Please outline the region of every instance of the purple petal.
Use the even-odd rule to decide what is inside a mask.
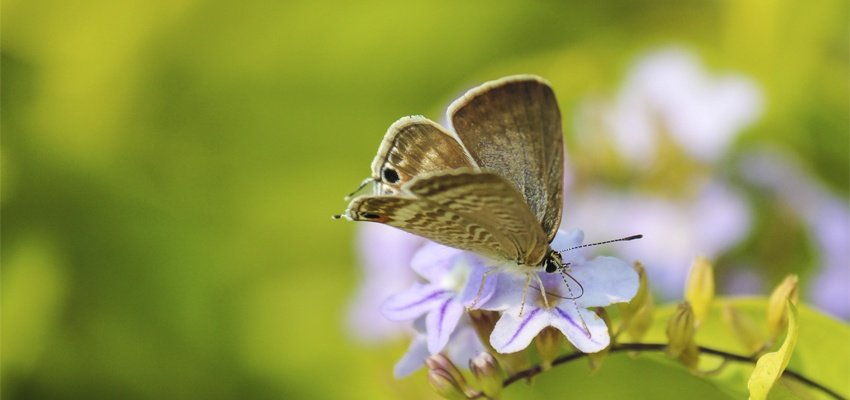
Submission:
[[[501,317],[497,322],[490,336],[490,342],[494,349],[500,353],[511,353],[523,350],[527,347],[538,333],[549,324],[551,317],[550,313],[543,309],[535,307],[530,307],[527,303],[523,315],[519,317],[519,307],[513,308],[504,312]]]
[[[593,353],[601,350],[608,346],[610,339],[607,326],[604,321],[594,313],[585,309],[578,309],[570,304],[564,303],[563,305],[553,308],[553,315],[551,319],[551,325],[561,331],[574,346],[579,350],[586,353]],[[586,323],[587,331],[585,328]]]
[[[411,261],[411,268],[421,276],[431,282],[439,282],[443,275],[444,275],[454,268],[458,257],[465,252],[461,250],[438,244],[433,242],[428,242],[415,252]]]
[[[425,335],[418,334],[414,337],[407,351],[394,367],[394,378],[401,378],[411,374],[423,366],[426,360],[430,355],[427,348]]]
[[[586,308],[599,306],[603,307],[613,303],[626,302],[636,295],[639,284],[638,276],[634,269],[622,260],[613,257],[599,256],[588,262],[578,265],[571,269],[570,274],[582,287],[578,289],[572,285],[579,286],[570,280],[566,281],[571,284],[573,294],[581,296],[576,301],[580,307]]]
[[[437,308],[429,312],[426,317],[426,326],[428,346],[428,351],[432,354],[437,354],[445,347],[464,312],[464,308],[461,303],[452,299],[447,299]]]
[[[469,364],[469,360],[486,350],[484,346],[481,342],[475,330],[467,323],[462,319],[451,338],[444,351],[454,364],[461,366],[465,366]]]
[[[453,296],[453,293],[436,285],[416,283],[412,287],[405,291],[392,296],[387,299],[381,307],[381,311],[386,318],[395,321],[405,321],[414,319],[429,311],[439,306],[444,300]]]
[[[567,231],[565,230],[559,230],[550,245],[552,249],[561,252],[574,247],[581,245],[584,239],[584,235],[583,231],[576,229]],[[572,264],[583,262],[585,258],[582,250],[578,249],[562,253],[563,261],[566,263],[574,263]]]
[[[495,280],[493,293],[486,302],[483,302],[476,305],[477,309],[496,311],[504,311],[515,306],[519,306],[522,300],[522,293],[526,281],[524,274],[498,273],[492,275]]]
[[[481,261],[476,257],[468,257],[470,262],[475,264],[471,265],[472,270],[470,274],[466,285],[462,291],[459,298],[462,303],[469,307],[474,303],[476,308],[480,308],[480,306],[486,303],[493,295],[496,288],[497,280],[497,274],[492,274],[488,275],[485,280],[484,275],[487,270]]]

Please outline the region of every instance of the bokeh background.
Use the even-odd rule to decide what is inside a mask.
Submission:
[[[363,280],[353,224],[329,219],[347,205],[341,199],[364,178],[385,129],[400,116],[420,113],[439,121],[449,101],[476,83],[514,73],[536,73],[552,81],[561,102],[570,161],[567,213],[594,239],[610,239],[619,222],[571,211],[571,204],[594,204],[594,195],[621,194],[612,209],[627,210],[625,216],[698,202],[704,186],[730,188],[742,209],[714,225],[712,211],[689,209],[668,219],[643,218],[644,226],[623,225],[623,234],[661,232],[643,242],[658,255],[668,246],[689,257],[703,251],[716,260],[721,293],[764,293],[790,271],[801,275],[803,297],[837,319],[848,319],[847,217],[850,138],[848,134],[848,5],[847,1],[483,2],[150,1],[146,2],[5,0],[2,4],[2,103],[0,161],[2,176],[2,394],[4,398],[434,398],[421,373],[400,381],[392,378],[392,365],[408,346],[403,336],[371,341],[349,325],[355,294]],[[730,77],[744,86],[744,116],[730,117],[728,143],[706,159],[675,132],[660,136],[654,151],[635,156],[617,145],[616,111],[641,87],[640,63],[664,58],[683,59],[703,88]],[[611,363],[607,373],[629,378],[624,388],[653,381],[652,368],[637,376],[626,364]],[[659,298],[676,298],[675,281],[657,285]],[[698,240],[681,244],[667,240],[690,228]],[[641,209],[631,201],[648,195],[659,201]],[[812,214],[825,207],[835,208],[831,218]],[[586,377],[584,365],[565,370]],[[734,230],[734,241],[716,239]],[[704,385],[691,379],[692,394]],[[657,261],[679,266],[681,258]],[[721,97],[715,108],[731,104]],[[703,227],[717,234],[702,237]],[[842,294],[817,298],[818,292]]]

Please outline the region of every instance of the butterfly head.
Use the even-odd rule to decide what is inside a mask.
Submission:
[[[550,248],[543,262],[543,266],[546,273],[554,273],[563,270],[566,266],[563,262],[562,258],[560,253]]]

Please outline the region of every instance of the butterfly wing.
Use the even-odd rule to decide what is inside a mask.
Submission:
[[[376,181],[375,194],[398,194],[402,186],[417,176],[445,170],[477,167],[454,135],[438,124],[422,116],[411,116],[402,118],[390,126],[372,163],[372,178]]]
[[[516,186],[549,240],[553,239],[560,224],[563,203],[563,137],[560,113],[554,93],[546,81],[538,77],[527,75],[517,75],[486,83],[469,91],[449,107],[448,115],[458,136],[479,167],[496,173]]]
[[[415,178],[402,188],[400,195],[362,196],[353,200],[346,211],[348,219],[384,223],[448,246],[470,251],[498,260],[508,260],[535,266],[541,262],[548,248],[548,240],[521,195],[512,185],[497,174],[473,170],[454,170],[441,172]]]

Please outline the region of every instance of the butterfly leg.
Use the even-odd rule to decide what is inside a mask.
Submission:
[[[486,278],[497,271],[497,268],[491,268],[483,273],[478,290],[474,299],[471,305],[466,309],[474,309],[480,299],[484,286]]]
[[[550,306],[548,300],[546,291],[544,287],[544,285],[540,276],[538,273],[533,273],[536,279],[540,289],[541,294],[544,304],[547,309],[551,307]]]
[[[527,273],[526,276],[526,280],[522,293],[521,304],[519,313],[519,317],[522,317],[527,296],[528,289],[530,285],[532,276],[531,277],[531,273]]]

